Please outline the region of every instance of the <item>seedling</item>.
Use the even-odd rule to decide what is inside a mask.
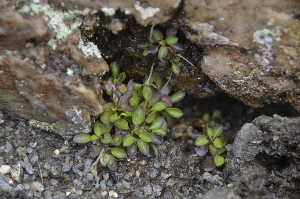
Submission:
[[[102,164],[111,167],[115,164],[116,158],[125,158],[136,155],[139,151],[147,157],[157,157],[158,154],[157,145],[163,143],[163,137],[168,132],[167,123],[164,116],[168,115],[176,118],[181,117],[183,113],[180,109],[172,107],[173,103],[178,102],[185,97],[185,92],[179,91],[171,96],[168,95],[169,92],[159,75],[151,72],[149,76],[145,78],[143,84],[135,83],[131,78],[127,84],[123,83],[126,77],[126,73],[120,73],[118,63],[111,63],[110,68],[113,76],[104,82],[104,89],[110,101],[104,104],[104,112],[99,119],[94,125],[94,130],[92,135],[88,134],[79,134],[74,137],[74,142],[83,144],[90,142],[98,143],[106,149],[101,155],[101,158],[98,158]]]

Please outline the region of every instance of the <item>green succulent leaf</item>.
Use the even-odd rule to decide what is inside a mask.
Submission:
[[[157,41],[159,41],[163,39],[163,35],[161,31],[157,30],[154,30],[153,33],[153,38]]]
[[[201,146],[205,145],[209,143],[209,139],[208,141],[207,137],[203,136],[201,136],[197,138],[195,142],[195,143],[197,146]]]
[[[221,112],[219,110],[215,110],[212,115],[212,118],[220,118],[221,116]]]
[[[220,139],[223,147],[227,145],[227,141],[228,141],[226,137],[225,136],[221,136]]]
[[[224,153],[226,150],[226,149],[227,148],[224,147],[220,148],[219,152],[220,150],[220,154]]]
[[[118,76],[120,73],[119,69],[119,65],[115,62],[112,62],[110,65],[111,72],[114,79],[117,77],[118,77]]]
[[[112,137],[110,133],[104,133],[103,135],[103,139],[102,137],[101,142],[106,144],[111,143],[112,139]]]
[[[137,139],[137,145],[139,150],[146,156],[150,155],[149,154],[149,147],[148,143],[140,139]]]
[[[164,118],[161,116],[159,117],[158,117],[155,119],[153,121],[150,127],[148,128],[152,130],[155,129],[159,129],[163,123],[164,122]]]
[[[166,132],[164,130],[160,129],[155,129],[151,131],[157,134],[157,135],[164,136],[166,135]]]
[[[99,121],[97,121],[94,125],[94,132],[99,138],[103,133],[107,133],[111,131],[113,125],[112,123],[104,124]]]
[[[179,75],[181,70],[178,64],[173,63],[172,66],[172,71],[176,74],[178,75],[178,73]]]
[[[133,112],[132,117],[132,123],[135,125],[140,125],[143,121],[144,123],[145,117],[145,112],[143,108],[141,107],[138,108]]]
[[[100,120],[101,122],[105,124],[107,124],[111,122],[111,117],[114,112],[105,112],[101,115]]]
[[[113,103],[109,102],[110,103],[106,103],[103,105],[104,111],[108,112],[113,110],[112,109],[116,106],[113,104]]]
[[[202,117],[203,120],[208,121],[210,120],[210,115],[207,113],[205,113]]]
[[[150,113],[146,118],[145,121],[147,123],[152,123],[153,121],[157,116],[155,112]]]
[[[152,141],[152,137],[147,133],[144,132],[140,132],[138,135],[140,139],[141,139],[146,142],[151,142]]]
[[[165,111],[173,117],[178,118],[182,116],[183,114],[183,113],[180,109],[176,108],[166,108]]]
[[[99,138],[97,135],[93,134],[91,137],[91,141],[94,141]]]
[[[214,156],[214,161],[216,165],[216,166],[220,166],[224,164],[225,160],[224,157],[217,155]]]
[[[223,131],[223,127],[222,126],[218,126],[213,129],[214,135],[213,136],[214,138],[217,137],[221,135]]]
[[[122,118],[121,118],[114,122],[115,126],[116,126],[121,129],[125,130],[129,130],[129,128],[128,121],[126,119]]]
[[[150,110],[151,112],[156,111],[161,111],[165,109],[166,108],[166,104],[162,102],[158,102],[156,103],[152,106]]]
[[[120,119],[120,116],[117,112],[112,114],[110,119],[112,119],[110,121],[114,123],[115,122],[119,119]]]
[[[214,139],[213,143],[216,148],[221,148],[222,147],[222,143],[220,139],[221,138],[215,138],[215,141]]]
[[[162,59],[168,55],[168,48],[167,47],[163,45],[163,46],[160,47],[158,53],[158,58],[161,59]]]
[[[113,155],[118,158],[125,158],[127,155],[127,153],[123,150],[119,148],[111,148],[110,150],[112,154]]]
[[[176,62],[179,62],[180,61],[180,57],[174,57],[176,58],[172,61]]]
[[[177,43],[178,42],[178,38],[174,36],[169,36],[168,38],[167,36],[166,42],[168,45],[172,45]]]
[[[214,134],[214,131],[210,128],[208,128],[207,131],[207,135],[211,138],[213,138]]]
[[[123,141],[123,136],[121,134],[117,134],[113,136],[112,140],[111,145],[117,146],[121,145],[121,144]]]
[[[92,137],[88,134],[83,133],[81,134],[76,135],[73,139],[74,142],[79,143],[87,143],[91,141],[92,141],[91,138]]]
[[[114,157],[112,154],[105,153],[103,157],[103,161],[104,165],[106,165],[110,168],[113,166],[116,161],[115,155]]]
[[[123,146],[128,147],[126,146],[131,146],[134,142],[135,138],[130,134],[128,134],[124,136],[123,141]]]
[[[130,98],[129,103],[132,107],[133,107],[137,105],[138,105],[139,101],[140,101],[140,97],[138,95],[134,95]]]
[[[182,100],[185,96],[186,92],[185,92],[181,90],[177,92],[171,96],[172,102],[175,103],[176,103]]]
[[[212,144],[210,144],[209,147],[210,153],[213,155],[215,155],[219,153],[219,149],[217,148]]]
[[[144,99],[148,101],[151,99],[153,94],[151,88],[149,86],[145,85],[146,86],[143,86],[142,94],[143,94]]]
[[[145,56],[149,55],[148,48],[146,48],[145,50],[144,48],[143,55]]]

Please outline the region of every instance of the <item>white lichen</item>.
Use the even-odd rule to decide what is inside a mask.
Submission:
[[[145,20],[152,17],[158,12],[160,11],[160,8],[151,8],[153,7],[143,8],[144,7],[140,6],[140,2],[138,1],[137,0],[134,4],[135,9],[140,13],[142,19]]]
[[[87,56],[95,56],[100,59],[101,58],[102,58],[101,54],[98,48],[95,44],[91,42],[87,42],[86,45],[84,43],[81,38],[78,45],[78,48],[82,50],[83,53]]]
[[[100,9],[102,10],[101,11],[107,16],[111,16],[115,15],[116,10],[113,8],[108,7],[104,7]]]

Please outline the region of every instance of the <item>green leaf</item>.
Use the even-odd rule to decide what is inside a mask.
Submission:
[[[159,117],[158,117],[154,120],[149,128],[149,129],[153,130],[154,129],[159,129],[163,123],[164,122],[164,118],[161,116]]]
[[[137,139],[137,145],[139,150],[146,156],[150,155],[149,154],[149,147],[148,143],[140,139]]]
[[[178,42],[178,38],[174,36],[169,36],[168,38],[167,36],[166,42],[168,45],[172,45],[177,43]]]
[[[202,146],[208,144],[209,140],[208,141],[207,137],[203,136],[201,136],[197,138],[195,142],[196,145],[198,146]]]
[[[177,92],[171,96],[172,102],[172,103],[176,103],[182,100],[185,96],[186,92],[185,92],[182,90],[181,90]]]
[[[104,124],[99,121],[97,121],[94,125],[94,133],[99,137],[104,133],[110,132],[112,128],[113,124],[112,123]]]
[[[179,75],[177,74],[180,74],[181,69],[180,69],[179,65],[175,64],[174,62],[172,65],[172,70],[175,74]]]
[[[216,138],[213,142],[213,143],[216,148],[221,148],[222,147],[222,143],[220,139],[221,138]]]
[[[135,138],[130,134],[128,134],[124,136],[123,141],[123,146],[128,147],[126,146],[131,146],[134,142]]]
[[[207,113],[206,113],[202,116],[203,120],[208,121],[210,120],[210,115]]]
[[[216,166],[220,166],[224,164],[225,160],[224,161],[224,157],[217,155],[214,156],[214,161],[216,165]]]
[[[126,119],[122,118],[121,118],[114,122],[115,126],[116,126],[121,129],[125,130],[129,130],[129,128],[128,121]]]
[[[116,62],[112,62],[110,65],[111,72],[114,79],[117,77],[118,77],[119,73],[119,66]]]
[[[160,129],[155,129],[151,131],[157,134],[157,135],[164,136],[166,135],[166,132],[164,130]]]
[[[212,144],[210,146],[209,144],[209,149],[211,154],[214,155],[218,154],[219,153],[219,149],[217,148]]]
[[[109,154],[105,153],[103,157],[103,163],[109,167],[109,168],[113,166],[116,161],[116,158],[111,154]]]
[[[121,134],[117,134],[113,136],[112,140],[111,145],[118,146],[122,143],[123,139],[123,136]]]
[[[120,116],[117,112],[112,114],[110,119],[112,119],[110,121],[114,123],[116,121],[121,118],[120,117]]]
[[[91,141],[94,141],[99,138],[97,135],[93,134],[91,137]]]
[[[153,143],[149,143],[149,147],[152,148],[152,149],[154,153],[155,157],[158,157],[158,150],[155,144]]]
[[[111,148],[110,150],[112,154],[113,155],[118,158],[124,158],[128,155],[127,154],[124,150],[117,148]]]
[[[92,141],[91,138],[92,137],[88,134],[83,133],[81,134],[76,135],[73,139],[74,142],[79,143],[86,143]]]
[[[101,122],[105,124],[107,124],[111,122],[111,117],[114,112],[105,112],[101,115],[100,120]]]
[[[226,149],[227,148],[224,147],[220,148],[219,152],[220,150],[220,154],[224,153],[226,150]]]
[[[104,133],[103,138],[102,137],[101,142],[106,144],[111,143],[112,139],[111,134],[109,133]]]
[[[222,134],[223,130],[223,127],[222,126],[218,126],[213,129],[214,133],[213,137],[215,137],[213,138],[217,137]]]
[[[161,31],[157,30],[154,30],[153,33],[153,38],[157,41],[159,41],[163,39],[163,35]]]
[[[140,132],[138,135],[140,139],[141,139],[146,142],[151,142],[152,141],[152,137],[147,133],[144,132]]]
[[[161,46],[159,49],[158,54],[158,58],[161,59],[162,59],[168,55],[168,48],[165,46]]]
[[[113,110],[111,109],[115,107],[115,104],[114,104],[110,102],[109,103],[105,103],[103,106],[105,112],[108,112]]]
[[[135,125],[140,125],[145,119],[145,112],[143,108],[141,107],[138,108],[133,112],[132,117],[132,123]]]
[[[153,121],[157,116],[155,112],[154,112],[152,113],[151,113],[146,117],[145,122],[148,123],[152,123]]]
[[[166,104],[162,102],[158,102],[156,103],[152,106],[150,110],[151,112],[156,111],[160,111],[165,109],[166,108]]]
[[[145,85],[146,86],[143,86],[142,94],[143,94],[144,99],[148,101],[152,98],[153,94],[151,88],[150,87]]]
[[[225,136],[221,136],[220,138],[222,145],[222,146],[226,146],[227,144],[227,138]]]
[[[138,105],[139,101],[140,101],[140,97],[138,95],[134,95],[130,98],[129,103],[132,107],[133,107],[137,105]]]
[[[214,131],[210,128],[208,128],[207,131],[207,135],[211,138],[213,138],[214,134]]]
[[[212,118],[220,118],[221,116],[221,112],[219,110],[215,110],[212,115]]]
[[[171,115],[173,117],[178,118],[182,116],[183,114],[183,113],[180,109],[176,108],[166,108],[165,111]]]
[[[143,55],[145,56],[149,55],[148,48],[146,48],[145,50],[144,48]]]

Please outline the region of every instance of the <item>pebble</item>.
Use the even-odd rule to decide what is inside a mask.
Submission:
[[[35,181],[36,182],[33,182],[31,186],[31,190],[37,192],[43,192],[45,190],[44,185],[39,182]]]
[[[15,181],[20,182],[21,182],[23,174],[23,168],[21,168],[21,164],[17,164],[11,171],[11,176]]]
[[[5,174],[3,175],[10,173],[10,172],[12,169],[13,168],[9,165],[1,165],[0,169],[0,173]]]

